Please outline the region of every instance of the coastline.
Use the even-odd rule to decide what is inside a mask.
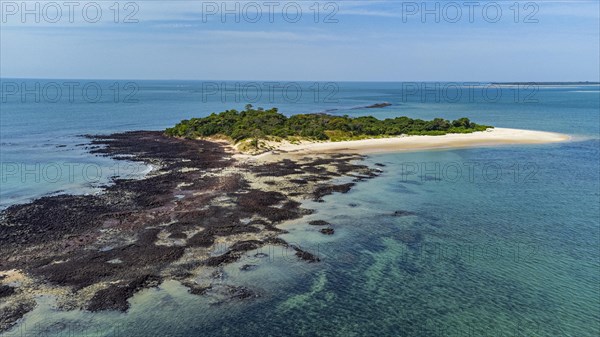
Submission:
[[[374,178],[383,171],[379,168],[371,168],[359,163],[365,154],[513,144],[537,144],[567,141],[570,136],[548,132],[508,129],[496,129],[470,134],[450,134],[442,136],[412,136],[336,142],[275,143],[277,149],[258,155],[242,154],[226,142],[173,138],[156,131],[135,131],[102,136],[90,136],[93,145],[105,146],[91,148],[91,154],[141,162],[148,164],[149,172],[136,179],[117,179],[97,195],[62,195],[43,197],[30,203],[11,206],[0,213],[0,252],[7,258],[0,262],[0,296],[6,303],[0,310],[0,332],[7,331],[36,306],[37,295],[53,294],[58,310],[128,311],[129,299],[142,289],[155,287],[166,281],[176,280],[189,289],[190,294],[212,296],[222,302],[252,299],[261,296],[257,290],[232,284],[223,284],[220,280],[225,265],[243,259],[254,250],[267,245],[281,246],[306,263],[319,262],[318,256],[278,237],[286,231],[277,226],[288,220],[299,219],[313,211],[302,207],[302,200],[323,201],[322,197],[334,193],[347,193],[358,182]],[[335,231],[325,220],[311,222],[323,235],[332,235]],[[334,181],[343,177],[352,178],[352,182],[340,184]],[[215,255],[218,247],[227,247],[223,254]]]
[[[357,182],[376,177],[382,171],[356,163],[365,157],[358,155],[334,154],[282,160],[265,163],[241,161],[234,158],[236,151],[226,142],[181,139],[167,136],[158,131],[133,131],[91,137],[91,154],[145,163],[153,169],[141,178],[124,179],[117,178],[100,193],[92,195],[63,194],[43,197],[28,203],[10,206],[0,212],[0,274],[0,334],[10,330],[28,313],[35,309],[40,296],[50,294],[58,311],[84,310],[92,312],[105,311],[127,311],[130,304],[127,300],[143,289],[156,287],[164,282],[174,280],[188,288],[190,294],[210,297],[218,303],[253,299],[260,296],[261,291],[222,280],[224,266],[244,258],[261,258],[265,255],[254,256],[252,251],[265,246],[277,246],[306,263],[320,262],[316,255],[282,239],[279,235],[287,232],[277,226],[287,220],[299,219],[313,211],[302,207],[302,200],[323,201],[322,197],[334,193],[347,193]],[[325,236],[333,234],[333,229],[324,223],[317,226]],[[343,177],[352,178],[352,182],[341,183],[334,180]],[[241,271],[251,271],[255,265],[246,265]]]
[[[344,154],[352,153],[365,155],[378,153],[401,152],[410,152],[428,150],[459,148],[466,148],[505,145],[534,144],[542,144],[564,142],[573,139],[569,135],[551,132],[505,128],[493,128],[485,131],[463,134],[450,134],[435,136],[423,136],[419,135],[332,142],[323,142],[303,141],[298,143],[282,142],[268,142],[268,146],[274,150],[250,157],[267,161],[276,160],[283,153],[290,155],[329,154],[333,153]]]

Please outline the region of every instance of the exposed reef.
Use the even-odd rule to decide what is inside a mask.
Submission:
[[[110,310],[126,311],[129,307],[128,299],[143,289],[157,286],[167,280],[177,280],[189,288],[190,293],[200,295],[213,294],[223,300],[243,300],[261,296],[257,290],[215,282],[223,265],[237,261],[251,254],[255,260],[269,255],[249,252],[270,244],[290,249],[298,259],[308,262],[319,262],[318,256],[278,237],[284,231],[276,226],[287,220],[300,218],[313,211],[301,207],[301,201],[309,199],[323,202],[323,197],[334,192],[347,193],[355,183],[335,184],[332,179],[346,177],[365,179],[375,177],[379,172],[357,162],[362,156],[344,154],[316,156],[268,162],[234,159],[235,150],[226,143],[174,138],[155,131],[137,131],[101,136],[89,136],[91,143],[88,149],[94,154],[124,160],[152,164],[155,169],[143,179],[116,179],[98,195],[59,195],[43,197],[30,203],[11,206],[0,213],[0,332],[8,330],[26,313],[34,308],[36,295],[47,294],[55,296],[58,310],[82,309],[91,311]],[[255,269],[257,265],[247,264],[240,268],[247,273]],[[323,234],[333,234],[333,229],[325,228]]]

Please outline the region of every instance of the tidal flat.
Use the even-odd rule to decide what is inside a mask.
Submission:
[[[251,300],[261,294],[248,286],[223,285],[219,280],[222,267],[239,260],[252,251],[267,245],[281,246],[306,263],[319,263],[317,255],[279,237],[285,230],[278,228],[279,224],[311,214],[312,210],[301,207],[303,200],[323,201],[322,197],[337,192],[346,193],[359,181],[376,177],[382,171],[359,163],[363,156],[355,154],[334,154],[255,161],[236,158],[236,151],[228,143],[174,138],[155,131],[135,131],[105,135],[86,136],[92,141],[88,151],[96,155],[149,164],[156,168],[143,179],[116,179],[100,193],[93,195],[59,195],[43,197],[29,203],[11,206],[0,213],[0,318],[0,332],[8,331],[26,314],[34,309],[42,296],[53,296],[56,310],[113,311],[127,311],[130,306],[129,298],[142,290],[155,287],[169,281],[176,281],[186,287],[191,296],[216,296],[222,301]],[[339,178],[348,178],[351,182],[339,183]],[[325,229],[324,234],[333,234],[333,230]],[[253,265],[245,265],[246,270],[252,270]]]

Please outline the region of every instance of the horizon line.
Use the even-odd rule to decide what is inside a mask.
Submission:
[[[207,81],[238,82],[254,82],[258,81],[265,82],[328,82],[351,83],[405,83],[409,82],[432,83],[436,83],[440,82],[447,83],[459,82],[464,83],[479,83],[502,84],[514,84],[519,83],[526,84],[537,83],[535,84],[550,83],[577,83],[600,84],[600,81],[582,80],[565,81],[557,80],[547,80],[543,81],[527,80],[515,80],[509,81],[505,80],[501,81],[495,80],[301,80],[279,79],[254,79],[250,80],[246,79],[163,79],[110,78],[87,78],[35,77],[4,77],[0,76],[0,80],[76,80],[86,80],[109,81],[113,80],[118,81],[186,81],[191,82],[195,81],[202,82]]]

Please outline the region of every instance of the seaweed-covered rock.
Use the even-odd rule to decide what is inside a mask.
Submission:
[[[333,235],[335,231],[334,230],[333,228],[322,228],[324,229],[320,229],[320,231],[322,234],[329,235]]]
[[[316,226],[327,226],[331,225],[330,223],[324,220],[314,220],[309,222],[309,225]]]
[[[238,268],[242,271],[250,271],[254,270],[258,268],[258,266],[253,264],[246,264]]]
[[[15,292],[15,288],[7,285],[0,285],[0,298],[7,297],[13,295]]]
[[[19,302],[21,303],[5,305],[0,307],[0,332],[7,331],[16,324],[19,319],[23,318],[24,315],[35,308],[35,303],[36,302],[32,301]]]
[[[155,275],[145,275],[127,283],[117,284],[113,284],[106,288],[97,292],[90,301],[87,306],[87,310],[94,312],[104,310],[128,311],[129,306],[128,299],[136,292],[144,288],[155,287],[159,285],[162,281],[160,277]]]

